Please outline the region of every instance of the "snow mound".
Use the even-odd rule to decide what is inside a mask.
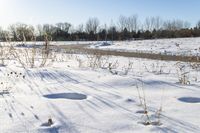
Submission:
[[[111,46],[112,44],[108,42],[98,42],[94,44],[90,47],[98,48],[98,47]]]
[[[59,124],[55,123],[52,125],[50,127],[48,123],[43,123],[42,125],[41,123],[39,130],[37,131],[44,133],[58,133],[59,130],[61,126]]]
[[[55,94],[51,94],[45,95],[43,96],[49,99],[63,99],[78,100],[82,100],[87,99],[87,96],[83,94],[75,93],[59,93]]]

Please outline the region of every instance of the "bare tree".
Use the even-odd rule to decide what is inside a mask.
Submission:
[[[72,25],[70,23],[66,22],[64,23],[57,23],[56,26],[58,29],[63,31],[67,33],[68,33],[70,28]]]
[[[9,31],[1,29],[0,30],[0,41],[8,41],[6,42],[10,41],[10,36]]]
[[[44,24],[43,27],[43,31],[46,33],[50,34],[51,32],[51,25],[47,24]]]
[[[39,24],[39,25],[36,26],[36,30],[38,34],[39,40],[42,40],[44,34],[43,27],[43,26]]]
[[[97,32],[98,28],[100,24],[100,22],[98,18],[88,18],[90,19],[86,22],[86,26],[85,29],[87,33],[89,33],[93,32],[95,35]]]
[[[118,23],[120,31],[123,31],[126,27],[127,29],[127,17],[126,16],[122,16],[122,14],[119,18]]]
[[[34,27],[32,26],[21,23],[18,23],[16,26],[16,31],[18,40],[23,41],[24,39],[25,38],[30,41],[31,40],[32,40],[33,35],[32,35],[34,31]]]
[[[162,28],[163,24],[163,20],[158,16],[154,18],[155,20],[155,22],[154,29],[159,30]]]
[[[81,33],[84,32],[84,26],[85,25],[81,24],[77,26],[77,30],[76,31]]]
[[[185,21],[184,24],[184,28],[190,28],[191,26],[191,24],[187,21]]]
[[[146,28],[144,29],[150,31],[151,27],[151,25],[150,18],[148,16],[145,20],[144,25],[143,23],[143,27]]]
[[[21,23],[17,23],[9,26],[9,30],[11,34],[11,37],[15,40],[19,41],[23,41],[25,37],[27,40],[31,40],[32,36],[32,31],[34,31],[34,27],[33,26]]]
[[[137,27],[139,27],[138,16],[137,15],[133,15],[129,17],[128,17],[126,21],[126,23],[128,31],[132,32],[134,32],[132,31],[137,32],[139,28]]]
[[[162,25],[162,21],[160,17],[148,17],[145,19],[144,26],[145,30],[151,31],[155,30],[159,30],[160,29]]]
[[[197,23],[197,28],[200,29],[200,19]]]
[[[164,22],[163,27],[164,29],[169,30],[173,30],[171,31],[175,30],[178,30],[186,28],[189,28],[190,27],[190,23],[186,21],[183,21],[178,19],[176,20],[171,20],[173,21],[168,20]]]
[[[112,43],[113,45],[113,39],[114,41],[116,31],[117,29],[114,22],[112,21],[114,20],[111,20],[110,25],[108,29],[108,34],[112,35],[111,36]]]
[[[64,24],[63,22],[64,27],[63,28],[65,29],[63,29],[67,34],[72,26],[70,23],[65,22]]]
[[[8,28],[10,32],[11,36],[12,39],[13,37],[13,40],[17,40],[16,26],[17,25],[13,24],[8,27]]]
[[[3,30],[1,26],[0,28],[0,41],[4,40],[3,39]]]
[[[104,24],[105,34],[105,39],[103,40],[107,41],[107,37],[108,33],[107,28],[107,24]]]

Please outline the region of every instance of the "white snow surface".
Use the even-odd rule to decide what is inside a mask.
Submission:
[[[59,54],[54,63],[50,66],[39,68],[23,68],[15,61],[11,61],[5,66],[0,67],[0,115],[0,132],[3,133],[199,133],[200,129],[200,79],[199,70],[195,70],[191,68],[189,63],[183,63],[186,67],[186,71],[189,72],[189,78],[190,84],[184,85],[178,83],[177,69],[176,66],[177,62],[170,62],[131,58],[119,57],[110,57],[108,62],[118,62],[118,67],[113,69],[119,73],[117,75],[110,73],[108,69],[104,68],[92,69],[87,66],[87,58],[83,55],[67,55]],[[162,103],[162,109],[160,117],[160,125],[144,125],[145,117],[142,106],[141,107],[136,85],[143,88],[145,94],[148,112],[151,122],[157,121],[156,114]],[[125,75],[125,70],[130,62],[132,62],[132,66],[129,72]],[[80,68],[77,59],[78,57],[84,61]],[[47,121],[50,117],[53,121],[53,125],[49,126]],[[148,41],[137,41],[141,43],[141,47],[145,48],[142,44],[146,45]],[[126,42],[121,42],[120,45],[125,46]],[[170,40],[163,40],[165,45]],[[193,42],[198,42],[198,37]],[[194,49],[188,45],[188,49]],[[152,44],[148,44],[146,49]],[[131,47],[133,42],[130,42]],[[141,81],[143,81],[143,86]]]
[[[127,51],[131,52],[132,51],[136,52],[149,53],[158,53],[172,55],[180,55],[191,56],[191,55],[195,56],[199,56],[200,54],[200,38],[180,38],[176,39],[161,39],[147,40],[129,41],[115,41],[114,40],[113,45],[107,46],[100,46],[97,48],[114,50],[123,51]],[[92,49],[95,44],[94,42],[94,45],[91,46]]]

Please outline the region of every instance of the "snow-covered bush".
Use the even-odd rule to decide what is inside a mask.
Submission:
[[[180,83],[185,85],[190,84],[190,75],[189,77],[190,71],[186,68],[188,67],[184,64],[179,62],[176,64],[177,68],[177,75],[179,83]]]
[[[145,125],[161,125],[160,117],[163,110],[163,102],[164,92],[162,96],[161,95],[161,99],[160,103],[161,101],[159,108],[152,113],[150,114],[149,108],[147,104],[146,94],[145,93],[144,84],[142,80],[141,79],[141,83],[140,87],[137,81],[136,86],[136,87],[138,95],[139,103],[140,103],[139,106],[141,106],[143,110],[138,112],[142,113],[142,115],[141,119],[142,119],[141,123]]]
[[[6,66],[5,61],[9,61],[11,49],[11,47],[3,45],[4,44],[0,44],[0,57],[1,63],[0,63],[3,67],[5,64]]]
[[[42,67],[46,66],[54,60],[54,54],[56,54],[52,52],[49,45],[50,45],[51,37],[50,37],[47,35],[45,35],[45,40],[43,44],[41,45],[37,45],[36,40],[34,34],[33,35],[33,40],[32,38],[33,43],[29,45],[31,46],[30,47],[26,47],[20,48],[12,46],[11,47],[11,53],[16,60],[22,65],[22,67],[26,68],[28,67],[32,68],[37,67]],[[24,41],[21,43],[25,44],[27,43],[25,38]]]
[[[99,52],[95,52],[97,53],[85,55],[87,56],[88,63],[88,66],[93,69],[101,68],[105,67],[105,66],[108,62],[109,56],[106,56]]]

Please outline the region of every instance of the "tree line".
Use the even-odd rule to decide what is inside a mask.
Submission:
[[[177,19],[178,20],[164,20],[159,17],[147,17],[142,23],[139,19],[137,15],[132,15],[130,16],[120,16],[116,23],[112,21],[109,25],[105,24],[101,25],[98,18],[89,18],[85,24],[81,24],[77,26],[74,26],[68,22],[52,24],[40,24],[36,26],[29,25],[22,23],[11,24],[5,29],[0,28],[0,40],[3,41],[43,41],[46,35],[50,36],[52,41],[91,41],[124,40],[150,39],[167,38],[190,37],[200,37],[200,20],[193,28],[189,22]]]

